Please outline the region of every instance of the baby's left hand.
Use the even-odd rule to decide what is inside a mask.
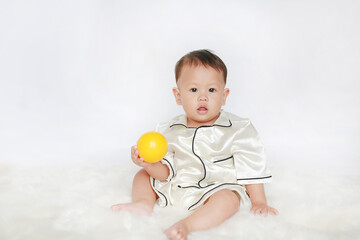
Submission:
[[[274,215],[278,215],[278,211],[275,209],[265,204],[254,204],[251,209],[251,213],[252,212],[255,214],[253,215],[259,214],[265,216],[267,216],[269,214]]]

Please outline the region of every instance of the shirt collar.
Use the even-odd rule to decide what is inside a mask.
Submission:
[[[212,126],[218,126],[229,127],[232,125],[230,120],[225,111],[221,110],[218,118],[214,123]],[[187,127],[187,119],[185,114],[184,114],[175,118],[171,126],[176,125],[182,125],[186,127]]]

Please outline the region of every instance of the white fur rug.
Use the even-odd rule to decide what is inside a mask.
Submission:
[[[23,167],[13,166],[0,166],[0,240],[20,240],[24,239],[45,240],[83,240],[156,239],[167,239],[162,231],[187,214],[177,209],[155,207],[153,217],[142,217],[123,212],[112,212],[108,207],[114,203],[130,201],[131,185],[132,179],[138,168],[132,165],[112,166],[100,165]],[[283,169],[272,169],[274,177],[273,182],[266,185],[266,189],[269,203],[280,211],[280,216],[270,217],[253,216],[249,211],[249,206],[242,206],[240,211],[232,218],[220,226],[211,230],[193,233],[189,236],[189,240],[229,239],[360,239],[360,176],[356,177],[322,176],[318,174],[303,174]]]

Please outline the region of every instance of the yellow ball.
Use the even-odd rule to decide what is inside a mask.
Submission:
[[[154,163],[160,161],[166,155],[168,147],[167,146],[167,142],[164,136],[161,134],[157,132],[151,131],[153,132],[148,132],[142,135],[139,139],[137,143],[137,148],[139,152],[139,156],[143,158],[145,162]]]

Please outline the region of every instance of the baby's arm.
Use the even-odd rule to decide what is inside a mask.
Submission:
[[[246,185],[246,189],[250,197],[250,198],[252,205],[251,211],[255,214],[261,214],[265,216],[269,214],[275,215],[279,214],[277,210],[267,205],[267,202],[264,189],[264,184],[260,183],[262,184],[252,184]]]
[[[139,153],[136,147],[137,146],[133,146],[131,150],[131,157],[134,163],[139,166],[144,168],[147,173],[153,178],[161,181],[165,181],[168,177],[170,173],[169,168],[165,165],[160,162],[152,163],[148,163],[144,161],[144,159],[139,157]]]

